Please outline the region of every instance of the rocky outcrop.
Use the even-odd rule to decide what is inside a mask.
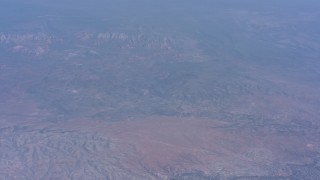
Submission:
[[[12,52],[17,53],[33,55],[38,56],[43,55],[47,52],[48,52],[50,46],[55,42],[61,41],[59,39],[51,35],[41,32],[37,32],[35,33],[25,33],[21,34],[17,33],[0,33],[0,46],[5,49]]]

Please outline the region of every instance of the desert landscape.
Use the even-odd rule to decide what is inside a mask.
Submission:
[[[0,180],[18,179],[156,179],[179,180],[203,179],[240,180],[284,180],[319,179],[320,175],[320,70],[319,57],[320,53],[319,20],[320,3],[291,1],[279,1],[258,2],[253,0],[233,1],[207,0],[196,4],[192,1],[166,1],[157,2],[142,0],[134,1],[122,0],[118,2],[96,0],[92,2],[80,1],[74,5],[58,0],[54,2],[34,0],[26,2],[19,0],[10,1],[4,0],[0,6]]]

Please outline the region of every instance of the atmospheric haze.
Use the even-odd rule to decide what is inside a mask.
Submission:
[[[320,180],[320,3],[315,0],[200,0],[113,0],[0,0],[0,180],[41,179],[113,179],[118,180],[145,179],[190,180],[197,179],[264,180],[275,179],[288,180]]]

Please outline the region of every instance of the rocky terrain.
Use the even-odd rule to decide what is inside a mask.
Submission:
[[[0,92],[0,179],[166,179],[171,180],[204,179],[256,180],[267,179],[320,179],[320,121],[319,38],[319,14],[316,5],[293,3],[289,6],[284,2],[276,2],[276,8],[265,2],[258,4],[249,1],[237,2],[204,1],[196,5],[187,0],[182,4],[178,1],[151,2],[142,0],[125,3],[95,0],[92,5],[80,0],[75,7],[67,6],[59,0],[54,2],[33,0],[26,3],[17,0],[3,2],[4,6],[0,6]],[[18,9],[21,14],[11,14]]]
[[[0,45],[4,47],[7,51],[11,51],[11,52],[24,54],[28,55],[39,56],[44,55],[49,49],[52,43],[60,41],[51,36],[41,32],[37,32],[39,33],[16,34],[10,34],[0,33]]]

